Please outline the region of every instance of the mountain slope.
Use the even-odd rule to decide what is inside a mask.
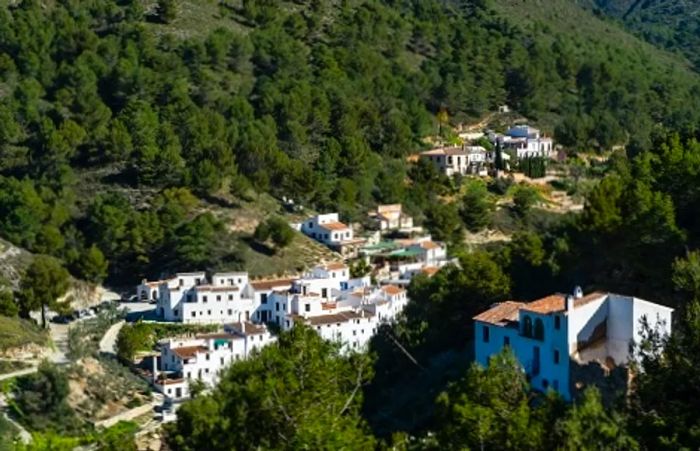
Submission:
[[[682,60],[657,49],[563,0],[549,2],[405,0],[292,1],[254,0],[199,4],[190,0],[175,1],[176,9],[161,15],[152,1],[134,2],[86,0],[79,2],[16,2],[0,10],[0,236],[33,252],[49,253],[65,260],[78,277],[89,271],[86,258],[99,259],[98,251],[109,260],[111,274],[131,278],[160,272],[166,263],[181,268],[244,265],[238,245],[247,236],[233,236],[225,216],[246,218],[245,204],[255,204],[259,194],[290,198],[312,211],[339,211],[345,220],[356,221],[375,203],[403,203],[419,220],[437,203],[433,180],[406,164],[405,156],[422,148],[422,138],[437,132],[436,112],[445,111],[456,121],[480,118],[504,102],[537,123],[567,147],[607,149],[620,143],[647,149],[657,128],[690,128],[700,122],[700,111],[694,105],[700,79]]]
[[[654,1],[642,0],[582,0],[583,5],[607,15],[621,22],[634,33],[653,44],[671,51],[677,51],[692,62],[696,68],[700,70],[700,4],[694,1],[686,0],[658,0]]]

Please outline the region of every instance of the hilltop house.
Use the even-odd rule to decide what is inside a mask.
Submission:
[[[570,401],[584,385],[601,384],[610,373],[625,368],[631,358],[630,345],[641,341],[644,321],[664,334],[670,334],[672,309],[639,298],[609,293],[595,292],[584,296],[581,289],[577,287],[573,295],[556,294],[528,303],[509,301],[497,304],[475,317],[475,340],[476,362],[486,366],[489,358],[508,345],[521,364],[529,379],[532,387],[539,390],[553,389]],[[624,384],[629,377],[621,377]]]
[[[231,363],[246,358],[253,352],[275,341],[275,339],[264,325],[257,325],[245,322],[226,325],[223,333],[200,334],[193,338],[185,337],[164,339],[159,344],[161,350],[160,359],[154,359],[153,366],[152,380],[156,389],[168,397],[177,400],[190,397],[190,383],[194,380],[199,380],[210,387],[216,384],[222,371]]]
[[[402,204],[393,204],[391,205],[381,205],[377,206],[376,211],[369,213],[369,218],[374,223],[375,227],[381,231],[408,229],[413,229],[413,218],[404,212],[402,210]]]
[[[457,146],[434,149],[420,153],[420,157],[433,163],[437,170],[450,177],[457,174],[462,175],[473,174],[486,175],[487,152],[482,146]]]
[[[364,243],[364,240],[355,238],[351,227],[339,221],[339,215],[336,213],[330,213],[313,216],[302,223],[297,228],[304,234],[324,244],[330,248],[344,255],[353,255],[359,246]]]
[[[495,145],[499,142],[505,152],[511,152],[518,159],[534,157],[552,158],[556,156],[553,145],[552,139],[542,135],[538,129],[525,125],[517,125],[512,127],[503,135],[491,132],[488,139]]]

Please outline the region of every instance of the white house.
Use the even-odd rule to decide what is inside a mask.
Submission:
[[[237,321],[247,321],[251,319],[251,315],[255,309],[253,294],[249,287],[248,273],[238,272],[214,273],[210,282],[203,271],[194,273],[178,273],[175,277],[159,283],[156,305],[156,313],[166,321],[172,321],[186,323],[222,324]],[[140,286],[150,286],[149,282],[143,282]]]
[[[347,240],[352,240],[354,236],[352,228],[339,221],[339,217],[337,213],[330,213],[315,216],[302,223],[301,231],[308,236],[327,245],[336,245]]]
[[[375,223],[377,228],[382,231],[390,230],[407,229],[413,228],[413,218],[402,211],[402,204],[392,204],[390,205],[379,205],[375,212],[370,212],[369,217]]]
[[[353,228],[339,221],[339,217],[337,213],[329,213],[315,216],[308,219],[299,226],[300,231],[306,235],[326,245],[332,249],[344,255],[353,255],[357,250],[366,240],[354,238]]]
[[[482,172],[483,166],[486,162],[487,156],[486,150],[480,146],[457,146],[434,149],[420,153],[420,157],[433,163],[437,170],[448,176],[452,176],[458,174],[462,175],[473,174],[478,174]]]
[[[537,157],[552,158],[556,156],[552,139],[542,135],[538,129],[525,125],[516,125],[508,130],[505,135],[493,133],[489,133],[489,139],[494,145],[499,141],[504,151],[510,151],[515,154],[516,158],[520,159],[532,157]]]
[[[634,297],[609,293],[595,292],[584,296],[579,287],[572,295],[555,294],[529,303],[509,301],[497,304],[475,317],[475,358],[478,363],[486,366],[489,358],[507,346],[511,348],[529,378],[532,387],[539,390],[553,389],[570,401],[580,387],[578,379],[579,369],[592,363],[600,367],[605,374],[620,366],[626,366],[631,357],[629,350],[632,343],[640,343],[643,318],[652,328],[658,328],[663,335],[671,333],[671,317],[673,309]]]
[[[336,313],[331,313],[306,317],[300,316],[296,316],[292,317],[294,323],[302,323],[307,325],[316,330],[323,339],[342,343],[344,349],[349,350],[360,350],[364,348],[376,331],[377,327],[377,317],[364,309],[359,309],[356,311],[344,311]]]
[[[156,389],[168,397],[176,400],[188,398],[190,394],[190,382],[196,379],[203,382],[206,386],[211,387],[217,383],[223,370],[233,362],[247,358],[250,354],[275,341],[273,337],[264,325],[257,325],[246,322],[227,324],[224,332],[220,333],[201,334],[193,338],[186,337],[165,339],[160,342],[161,353],[159,369],[157,359],[154,360],[153,376],[153,382]]]

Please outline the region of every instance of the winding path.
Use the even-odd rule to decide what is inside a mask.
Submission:
[[[119,332],[126,322],[123,320],[112,325],[106,332],[100,341],[99,346],[99,351],[102,353],[116,355],[116,343]]]

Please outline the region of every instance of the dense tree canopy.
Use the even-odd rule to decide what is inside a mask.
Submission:
[[[168,432],[168,441],[175,449],[192,450],[269,449],[372,448],[374,441],[359,415],[359,408],[362,402],[362,387],[372,376],[370,363],[366,356],[359,354],[341,355],[337,344],[324,341],[313,329],[298,325],[290,331],[282,333],[277,344],[266,347],[257,356],[234,365],[226,372],[217,388],[210,394],[198,396],[179,410],[178,420]]]
[[[696,122],[699,114],[691,99],[698,91],[697,77],[684,70],[668,70],[669,61],[610,42],[606,45],[547,29],[531,29],[491,11],[483,2],[396,1],[358,0],[343,3],[249,0],[240,7],[220,7],[220,28],[174,32],[179,27],[191,27],[190,9],[176,1],[159,1],[148,12],[137,2],[92,1],[43,4],[25,0],[0,11],[0,79],[4,94],[0,103],[0,227],[3,237],[32,250],[64,258],[73,272],[96,281],[101,279],[105,268],[93,245],[105,256],[111,275],[147,272],[178,227],[187,234],[192,214],[167,219],[148,205],[122,195],[126,187],[149,192],[183,186],[202,197],[226,191],[243,196],[250,187],[321,209],[339,210],[349,220],[373,202],[402,202],[421,219],[425,209],[433,231],[449,240],[457,236],[453,214],[443,215],[427,208],[436,203],[438,178],[426,168],[408,168],[404,156],[421,149],[421,139],[448,121],[480,116],[506,102],[534,119],[545,118],[554,126],[561,120],[562,142],[575,146],[622,144],[631,136],[638,150],[650,149],[653,124],[682,127]],[[110,193],[80,192],[83,174],[106,170],[111,176],[101,179]],[[180,243],[179,258],[194,257],[193,265],[203,262],[193,243]],[[79,261],[91,261],[98,269],[87,268]],[[201,217],[195,228],[209,227]]]

